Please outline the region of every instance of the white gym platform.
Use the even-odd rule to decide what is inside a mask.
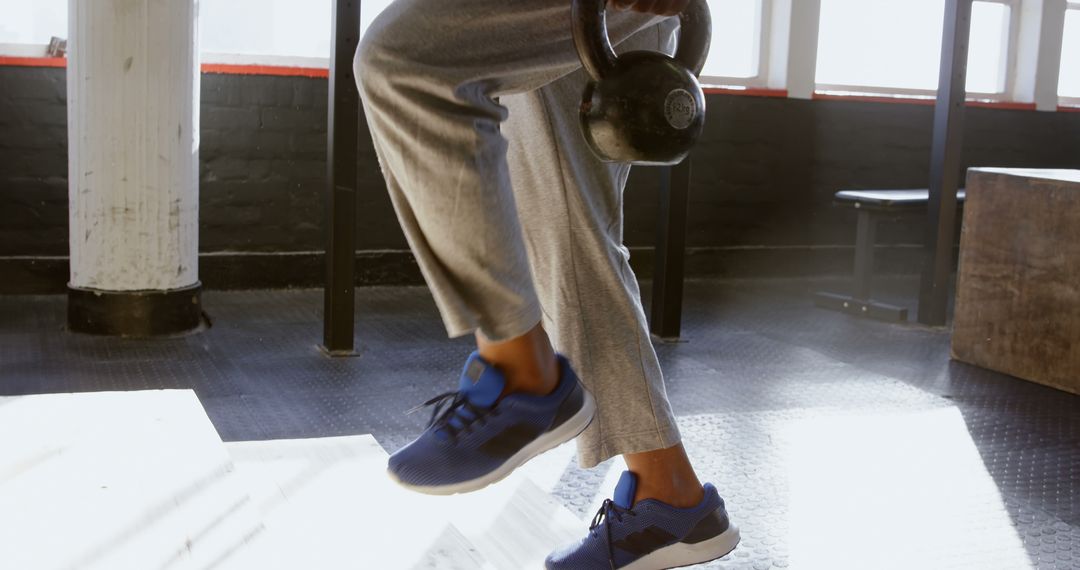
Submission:
[[[587,525],[549,495],[573,454],[572,444],[553,450],[498,484],[476,493],[450,497],[426,497],[400,489],[385,476],[386,453],[371,436],[222,443],[193,391],[175,390],[42,395],[0,398],[0,544],[0,569],[299,569],[503,569],[538,568],[551,549],[581,536]]]

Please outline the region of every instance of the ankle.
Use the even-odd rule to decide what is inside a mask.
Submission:
[[[704,497],[704,489],[699,483],[695,484],[689,483],[677,486],[666,485],[652,486],[640,482],[634,498],[635,505],[639,500],[652,499],[679,508],[689,508],[699,505]]]
[[[542,396],[550,394],[556,389],[561,378],[560,365],[554,356],[551,361],[542,364],[544,365],[512,367],[508,370],[502,369],[506,382],[503,392],[503,396],[514,393],[522,393]]]
[[[637,476],[637,485],[634,500],[654,499],[679,508],[685,508],[698,505],[704,497],[704,489],[691,464],[682,444],[677,444],[672,447],[645,452],[624,455],[628,469]]]
[[[561,367],[548,336],[539,324],[522,336],[500,342],[491,342],[477,332],[478,351],[483,358],[502,373],[506,381],[502,396],[514,393],[523,393],[541,395],[547,395],[555,390],[560,380]]]

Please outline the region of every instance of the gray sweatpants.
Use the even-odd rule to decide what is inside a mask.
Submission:
[[[680,439],[647,327],[636,280],[623,245],[623,190],[630,166],[601,163],[587,147],[577,120],[578,104],[586,79],[571,39],[570,0],[396,0],[374,22],[362,41],[354,64],[364,109],[392,202],[451,337],[479,330],[492,341],[520,336],[542,321],[557,350],[566,355],[599,404],[596,421],[578,440],[579,463],[588,468],[612,456],[670,447]],[[610,12],[609,33],[620,49],[672,50],[677,21],[624,12]]]

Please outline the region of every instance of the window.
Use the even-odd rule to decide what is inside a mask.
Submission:
[[[253,59],[267,58],[267,62],[283,58],[316,59],[324,64],[330,54],[332,0],[200,0],[200,49],[203,54],[257,55],[263,58],[244,58],[249,63]],[[215,60],[220,58],[212,56],[203,60]],[[366,6],[370,1],[365,1],[362,6]]]
[[[361,27],[362,33],[366,31],[376,17],[395,0],[363,0],[361,4]]]
[[[766,0],[709,0],[713,26],[711,49],[702,76],[709,78],[720,78],[749,80],[761,77],[762,67],[760,63],[766,39],[764,31],[767,27],[764,22],[765,4]],[[725,79],[721,82],[731,83]]]
[[[1014,23],[1018,23],[1018,19],[1013,18],[1013,6],[1007,2],[977,1],[973,3],[967,74],[967,91],[972,93],[991,94],[1000,94],[1006,91],[1008,78],[1009,60],[1014,42]]]
[[[817,83],[826,89],[840,86],[870,88],[875,90],[929,92],[936,91],[939,79],[945,0],[822,0],[817,75]],[[1012,16],[1014,0],[979,0],[973,4],[968,66],[968,92],[998,94],[1005,92],[1016,21]]]
[[[709,0],[713,26],[710,54],[701,75],[706,78],[712,78],[714,82],[751,84],[762,74],[760,62],[765,39],[763,21],[764,7],[767,0]],[[391,4],[393,0],[363,0],[362,7],[361,29],[366,31],[375,17]]]
[[[713,14],[713,44],[702,75],[705,84],[789,88],[795,76],[798,96],[809,96],[813,84],[825,91],[863,91],[928,96],[936,91],[939,74],[943,16],[947,0],[820,0],[810,8],[800,0],[708,0]],[[1040,110],[1054,107],[1052,86],[1057,47],[1062,48],[1057,95],[1071,104],[1080,103],[1080,0],[1056,0],[1049,17],[1043,9],[1028,9],[1027,0],[977,0],[973,1],[967,83],[968,92],[985,99],[1029,101],[1038,94]],[[200,39],[203,62],[211,63],[325,67],[330,57],[333,0],[200,0]],[[0,56],[42,57],[52,36],[67,37],[68,0],[0,0]],[[362,0],[361,31],[395,0]],[[1063,26],[1063,44],[1043,47],[1042,18],[1051,17],[1055,39],[1058,24]],[[811,41],[817,32],[816,62],[810,45],[799,62],[787,40]],[[799,27],[794,20],[795,7],[803,7]],[[806,28],[819,21],[817,31]]]
[[[1065,17],[1065,24],[1064,29],[1058,92],[1061,97],[1080,99],[1080,2],[1069,2]]]
[[[44,56],[44,45],[47,45],[52,37],[67,38],[67,0],[0,0],[0,43],[5,46],[4,53],[11,55],[28,56]]]
[[[902,89],[935,90],[937,86],[945,0],[821,0],[821,7],[817,69],[817,83],[824,86],[851,86]]]
[[[202,53],[269,56],[273,60],[281,57],[324,60],[329,57],[330,44],[331,0],[200,0],[200,39]],[[8,55],[41,56],[52,36],[67,38],[68,0],[0,0],[0,43],[3,47],[2,53]],[[378,0],[365,0],[364,9],[370,4],[380,4]],[[259,58],[246,57],[245,61]]]

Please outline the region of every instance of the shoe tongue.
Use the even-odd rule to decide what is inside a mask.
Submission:
[[[624,471],[621,476],[615,490],[614,499],[615,504],[625,509],[630,509],[633,505],[637,482],[636,475],[629,471]]]
[[[473,352],[464,366],[460,381],[459,390],[465,394],[469,402],[476,406],[487,408],[493,406],[500,396],[505,386],[505,379],[502,373],[479,356],[478,352]]]

